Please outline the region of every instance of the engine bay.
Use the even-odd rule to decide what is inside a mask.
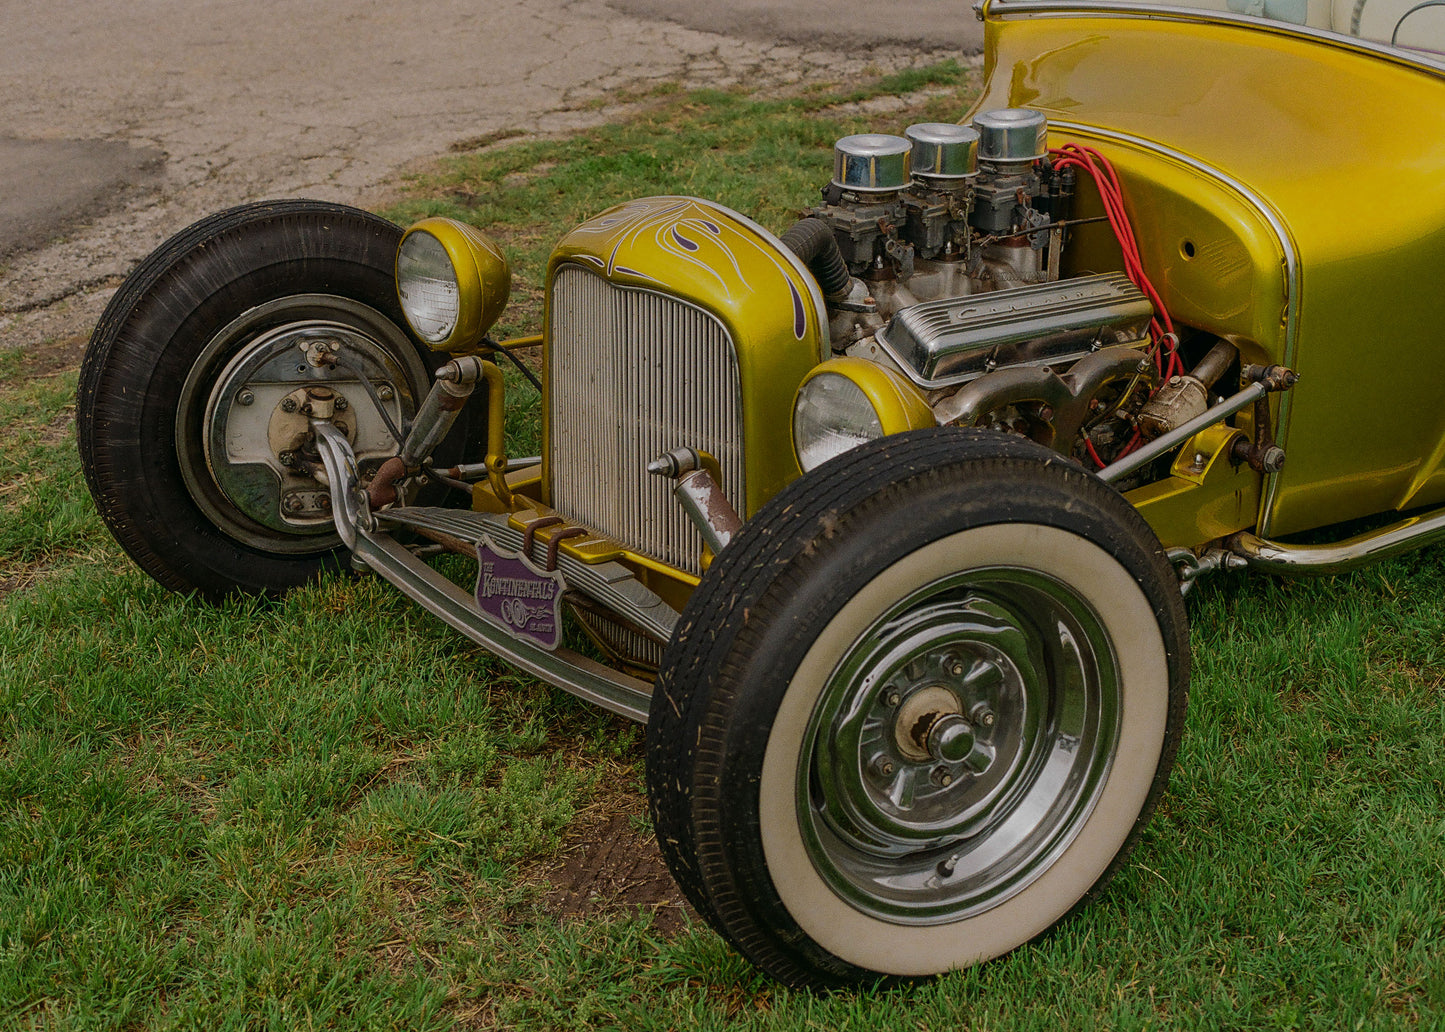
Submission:
[[[828,305],[831,346],[836,355],[865,359],[901,377],[922,396],[939,424],[984,426],[1029,436],[1096,470],[1205,411],[1214,382],[1239,359],[1233,345],[1200,333],[1182,345],[1160,297],[1143,271],[1116,174],[1102,154],[1076,145],[1050,149],[1046,117],[1036,110],[1012,108],[982,112],[968,125],[927,123],[910,126],[903,136],[868,133],[841,138],[834,148],[834,175],[822,192],[822,202],[782,238],[816,274]],[[1123,270],[1063,273],[1070,235],[1079,225],[1108,221],[1124,257]],[[805,436],[826,423],[822,391],[805,383],[794,428]],[[1082,179],[1095,189],[1106,214],[1077,219],[1073,210]],[[1210,359],[1191,372],[1183,361],[1185,352]],[[826,444],[807,453],[821,461],[836,451]],[[843,427],[836,448],[845,451],[851,434]]]

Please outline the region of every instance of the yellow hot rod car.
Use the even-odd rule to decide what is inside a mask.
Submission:
[[[160,247],[123,284],[97,327],[81,373],[77,436],[96,506],[131,557],[166,587],[207,597],[283,591],[331,567],[369,570],[519,668],[647,726],[647,773],[655,831],[668,864],[695,909],[751,960],[788,984],[828,985],[941,972],[999,955],[1042,933],[1101,890],[1130,849],[1164,788],[1183,724],[1190,660],[1183,590],[1208,570],[1332,573],[1445,536],[1445,385],[1436,371],[1445,297],[1433,280],[1445,263],[1445,66],[1427,52],[1440,0],[1239,3],[1224,11],[1094,0],[994,0],[986,5],[986,86],[976,108],[954,123],[839,139],[819,205],[781,236],[709,200],[672,196],[626,201],[575,227],[552,251],[539,334],[505,342],[487,336],[510,292],[507,260],[481,231],[439,218],[403,229],[352,208],[306,201],[246,205],[202,220]],[[511,457],[504,436],[501,364],[540,346],[543,454]],[[476,560],[475,583],[455,584],[427,561],[442,550]]]

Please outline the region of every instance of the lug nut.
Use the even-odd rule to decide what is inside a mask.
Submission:
[[[990,727],[994,726],[996,719],[994,712],[984,709],[979,716],[979,723],[986,727]]]
[[[889,688],[883,692],[882,700],[888,707],[897,707],[901,702],[901,694],[897,689]]]
[[[885,755],[880,754],[873,759],[870,768],[875,775],[884,778],[888,778],[893,775],[895,768],[891,760]]]
[[[941,766],[934,768],[931,774],[931,779],[933,783],[939,787],[947,787],[952,784],[954,777],[952,773],[947,767]]]

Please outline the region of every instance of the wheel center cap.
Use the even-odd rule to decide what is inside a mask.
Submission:
[[[926,744],[929,753],[940,762],[959,763],[967,759],[973,750],[976,740],[973,728],[964,718],[955,714],[947,714],[938,718],[929,729]]]

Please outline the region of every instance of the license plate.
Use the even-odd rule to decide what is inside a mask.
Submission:
[[[561,602],[565,584],[560,573],[539,568],[526,555],[501,548],[484,534],[477,548],[479,566],[475,592],[478,608],[484,618],[513,637],[531,642],[547,650],[555,650],[560,642]]]

